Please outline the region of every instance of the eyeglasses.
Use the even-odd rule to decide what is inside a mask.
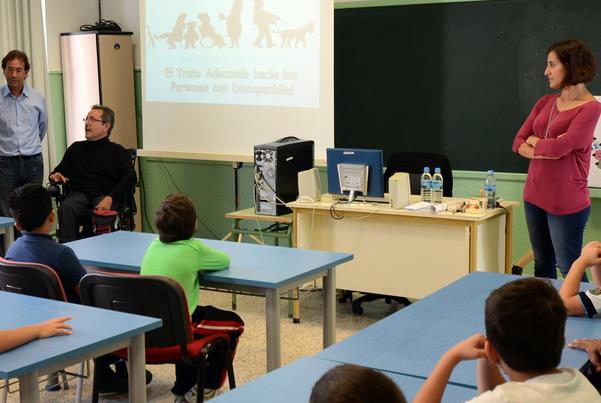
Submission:
[[[22,74],[26,71],[22,68],[7,67],[5,72],[12,73]]]
[[[97,122],[106,123],[106,121],[92,117],[91,117],[87,116],[89,117],[83,118],[83,122],[86,123],[90,123]]]

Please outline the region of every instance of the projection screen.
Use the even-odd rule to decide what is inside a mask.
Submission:
[[[202,157],[210,154],[224,160],[249,160],[254,146],[288,136],[314,140],[316,158],[325,158],[325,149],[334,145],[333,91],[333,0],[141,0],[142,71],[143,155],[182,156],[198,154]]]

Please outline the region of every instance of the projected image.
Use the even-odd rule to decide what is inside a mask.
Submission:
[[[173,102],[318,108],[320,91],[320,0],[174,0],[167,2],[163,0],[148,0],[146,4],[145,61],[145,94],[147,102]]]

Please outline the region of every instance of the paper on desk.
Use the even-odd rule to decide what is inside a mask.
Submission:
[[[446,211],[447,207],[446,204],[435,204],[428,202],[421,201],[407,206],[404,208],[411,211],[418,211],[437,212]]]

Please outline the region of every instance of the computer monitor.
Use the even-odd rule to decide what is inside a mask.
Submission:
[[[383,150],[336,148],[329,148],[326,150],[327,164],[328,192],[334,195],[349,195],[353,197],[359,193],[364,196],[376,198],[384,198],[383,163]]]

